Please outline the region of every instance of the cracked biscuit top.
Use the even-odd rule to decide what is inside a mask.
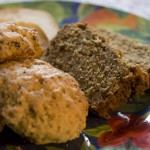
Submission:
[[[10,60],[16,60],[28,58],[37,58],[41,56],[43,52],[43,51],[40,46],[38,36],[38,32],[37,34],[36,30],[20,26],[16,25],[17,24],[10,22],[6,22],[8,23],[0,23],[0,63]]]

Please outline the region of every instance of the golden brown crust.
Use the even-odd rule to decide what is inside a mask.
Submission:
[[[40,44],[44,52],[46,51],[49,45],[49,40],[47,36],[46,36],[44,32],[38,25],[33,23],[20,21],[21,22],[16,22],[16,24],[21,26],[34,29],[38,32]]]
[[[16,25],[15,23],[8,22],[6,23],[0,23],[0,63],[10,60],[15,60],[29,58],[37,58],[41,56],[43,52],[43,51],[40,46],[37,33],[35,30],[31,29]]]
[[[80,89],[78,84],[75,79],[68,74],[61,71],[55,68],[49,64],[45,62],[38,60],[23,60],[18,62],[12,61],[7,62],[0,65],[0,112],[4,118],[7,125],[15,131],[21,135],[26,137],[32,142],[39,144],[52,143],[50,142],[56,143],[65,142],[73,139],[79,137],[80,131],[84,129],[86,122],[86,118],[88,111],[88,104],[83,92]]]
[[[33,29],[37,31],[39,36],[39,41],[41,46],[44,51],[47,50],[47,49],[49,45],[49,41],[43,30],[36,24],[30,22],[18,21],[16,22],[14,21],[15,24],[21,26],[28,28],[29,28]],[[11,21],[8,19],[4,19],[0,18],[0,23],[9,22]]]

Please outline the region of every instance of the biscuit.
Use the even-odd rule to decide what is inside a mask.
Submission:
[[[5,23],[0,23],[0,63],[10,60],[16,60],[28,58],[39,58],[43,53],[43,51],[40,46],[38,37],[38,33],[33,29],[28,28],[16,25],[16,24],[11,22],[7,22]]]
[[[74,139],[79,137],[81,131],[85,128],[86,124],[86,117],[88,113],[88,103],[84,94],[80,89],[78,84],[74,78],[68,74],[61,71],[55,68],[48,63],[36,59],[32,60],[10,61],[0,65],[0,113],[9,127],[22,136],[28,138],[32,142],[38,144],[55,143],[59,143]]]

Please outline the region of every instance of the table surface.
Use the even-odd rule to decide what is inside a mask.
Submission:
[[[61,0],[64,1],[71,1],[82,2],[94,4],[98,4],[99,5],[108,7],[113,8],[119,9],[127,12],[132,13],[139,16],[143,17],[149,20],[150,20],[150,0]],[[0,0],[0,3],[17,2],[20,1],[40,1],[38,0]],[[52,0],[54,1],[56,0]]]

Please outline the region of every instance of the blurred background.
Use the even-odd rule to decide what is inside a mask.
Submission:
[[[102,6],[105,6],[118,9],[128,12],[135,14],[150,20],[150,0],[60,0],[63,1],[72,1],[88,3],[93,4],[98,4]],[[38,0],[0,0],[0,3],[19,2],[17,1],[40,1]],[[57,0],[52,0],[55,1]]]

